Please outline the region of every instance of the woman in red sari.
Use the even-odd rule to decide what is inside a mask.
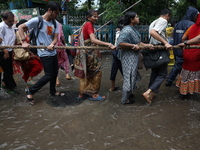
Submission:
[[[184,49],[183,54],[184,61],[183,62],[182,70],[176,84],[179,88],[180,94],[180,98],[190,98],[190,95],[194,93],[194,92],[199,93],[200,93],[200,49],[195,48],[193,49],[186,49],[188,48]],[[195,24],[190,27],[185,33],[182,38],[182,40],[184,43],[178,45],[180,46],[186,45],[185,46],[192,44],[190,45],[200,45],[200,41],[198,41],[198,38],[194,38],[200,35],[200,14],[198,14]]]
[[[76,51],[75,64],[75,71],[74,76],[80,79],[79,92],[79,96],[76,98],[80,99],[84,99],[88,97],[87,93],[91,95],[90,100],[104,100],[106,96],[100,96],[98,93],[100,89],[101,79],[102,74],[101,67],[101,55],[99,50],[90,50],[80,49]],[[97,11],[93,10],[89,10],[87,16],[87,20],[83,25],[81,29],[81,31],[79,35],[79,46],[87,46],[102,45],[107,46],[112,50],[116,48],[113,44],[105,42],[99,40],[95,37],[94,26],[98,19],[98,15]]]

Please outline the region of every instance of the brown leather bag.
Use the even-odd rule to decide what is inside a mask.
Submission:
[[[30,54],[29,50],[26,50],[22,48],[18,48],[13,50],[14,55],[14,59],[18,61],[21,61],[26,60],[30,58]]]

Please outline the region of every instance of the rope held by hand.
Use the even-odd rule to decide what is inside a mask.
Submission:
[[[112,50],[108,47],[102,46],[55,46],[54,49],[68,49],[66,50],[75,49],[82,49],[97,50]],[[22,48],[22,46],[21,45],[18,45],[14,46],[0,46],[0,49],[4,49],[9,48],[14,49],[18,48]],[[30,49],[34,48],[41,49],[47,49],[47,46],[31,46],[27,47]],[[155,49],[166,49],[166,47],[164,46],[159,45],[159,46],[157,45],[152,47]],[[140,46],[139,45],[140,49],[146,50],[150,50],[151,47],[149,46]],[[192,48],[200,49],[200,46],[196,45],[194,46],[188,46],[185,48],[190,49],[194,49]],[[172,47],[172,49],[176,48],[177,49],[181,49],[184,47],[180,47],[176,45]]]

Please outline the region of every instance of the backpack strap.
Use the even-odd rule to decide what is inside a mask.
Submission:
[[[56,29],[57,25],[56,21],[53,19],[52,21],[55,29]]]
[[[39,32],[43,25],[43,20],[42,16],[38,16],[39,21],[37,26],[36,39],[38,36]]]
[[[39,32],[43,25],[43,20],[42,16],[38,16],[39,21],[37,26],[36,39],[38,36]],[[57,24],[55,20],[52,20],[55,30],[57,26]]]

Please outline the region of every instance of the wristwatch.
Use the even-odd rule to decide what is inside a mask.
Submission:
[[[187,44],[187,41],[189,40],[185,40],[184,43],[187,47],[189,44]]]

